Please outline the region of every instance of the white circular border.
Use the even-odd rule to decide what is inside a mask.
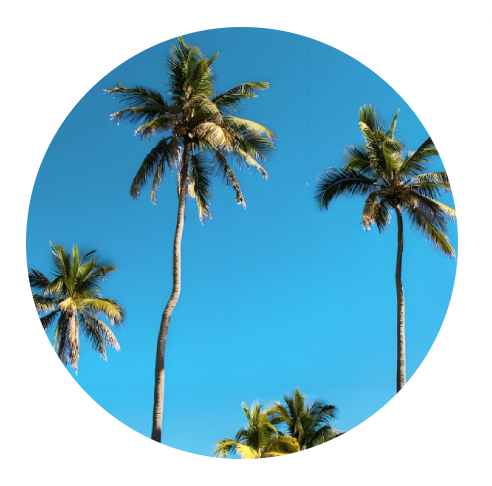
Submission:
[[[84,70],[63,92],[50,109],[39,126],[30,143],[19,171],[11,202],[8,233],[8,253],[10,276],[16,304],[27,337],[42,366],[68,401],[99,429],[126,447],[155,461],[192,472],[227,477],[267,476],[291,472],[317,465],[343,455],[377,435],[401,415],[424,391],[441,367],[456,339],[465,315],[472,289],[476,255],[476,230],[472,199],[465,171],[453,141],[438,114],[417,87],[393,64],[372,48],[346,33],[316,21],[287,13],[252,9],[237,10],[218,10],[193,14],[163,22],[128,38],[105,53]],[[453,187],[453,195],[459,219],[458,245],[460,254],[457,267],[455,285],[447,313],[438,336],[424,361],[402,391],[371,417],[336,440],[299,453],[262,461],[247,461],[212,458],[181,451],[155,442],[124,425],[96,403],[73,379],[58,359],[45,335],[34,307],[26,271],[27,267],[25,244],[29,202],[38,170],[51,141],[68,114],[80,100],[99,80],[126,60],[142,51],[167,40],[202,30],[205,25],[207,30],[228,27],[254,27],[270,29],[274,26],[284,26],[276,29],[311,38],[334,47],[363,63],[377,74],[402,96],[424,125],[438,147]]]

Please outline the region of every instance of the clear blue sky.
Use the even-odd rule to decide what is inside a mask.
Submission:
[[[351,430],[374,413],[395,395],[396,343],[396,303],[394,277],[396,250],[396,220],[391,223],[389,233],[364,232],[360,224],[364,198],[341,199],[321,213],[313,199],[316,177],[326,166],[340,166],[345,145],[363,143],[358,126],[358,107],[371,103],[388,122],[400,107],[397,136],[414,151],[429,134],[403,99],[371,70],[345,54],[315,40],[273,30],[236,28],[207,31],[184,36],[186,41],[198,45],[206,56],[221,52],[213,66],[218,93],[246,81],[268,81],[271,86],[239,114],[268,126],[278,135],[277,149],[265,166],[271,178],[266,182],[254,169],[237,171],[248,209],[236,205],[234,192],[217,177],[213,187],[212,221],[199,223],[195,201],[188,200],[182,250],[182,293],[171,322],[167,346],[163,443],[185,451],[212,456],[215,442],[234,435],[246,422],[239,403],[278,400],[297,386],[311,399],[320,398],[339,407],[338,430]],[[49,240],[70,247],[76,242],[81,250],[98,249],[102,261],[119,267],[104,287],[105,296],[118,299],[128,312],[123,331],[116,331],[122,351],[110,350],[105,363],[83,341],[77,382],[97,403],[128,426],[150,437],[155,349],[161,314],[172,288],[172,250],[177,204],[175,175],[169,174],[157,194],[157,205],[152,205],[147,189],[136,202],[129,195],[130,183],[140,164],[154,144],[133,136],[135,127],[124,122],[118,126],[108,118],[121,105],[102,91],[121,81],[127,86],[144,85],[166,92],[165,59],[171,47],[171,40],[146,50],[115,69],[92,88],[72,110],[51,143],[38,174],[32,195],[27,228],[27,258],[29,266],[49,274],[50,262]],[[406,221],[403,272],[406,303],[407,379],[412,376],[430,349],[445,316],[453,288],[456,264],[434,250]],[[450,239],[457,249],[457,226],[450,225]],[[435,160],[436,171],[443,167],[439,159]],[[453,206],[451,195],[442,199]]]

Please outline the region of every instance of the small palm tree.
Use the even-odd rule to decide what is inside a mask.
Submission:
[[[169,97],[167,101],[160,92],[144,87],[126,88],[121,84],[105,91],[124,102],[128,107],[111,115],[114,121],[126,120],[140,124],[135,133],[146,140],[153,135],[161,135],[159,140],[143,161],[132,182],[129,195],[138,199],[142,187],[151,180],[151,199],[155,203],[155,192],[165,175],[166,168],[176,168],[177,178],[178,212],[173,251],[173,285],[170,297],[162,314],[157,346],[156,358],[152,439],[161,443],[161,432],[164,392],[164,373],[165,349],[169,324],[181,290],[181,243],[184,225],[185,207],[187,196],[196,200],[200,221],[210,218],[211,178],[214,173],[220,176],[235,189],[237,203],[246,207],[242,191],[234,173],[229,164],[229,156],[233,157],[239,166],[255,167],[267,180],[268,174],[258,161],[266,160],[268,152],[274,149],[273,141],[276,137],[271,130],[253,121],[232,116],[245,100],[258,97],[256,92],[266,90],[270,84],[263,82],[249,82],[241,84],[220,95],[215,94],[211,66],[218,54],[209,59],[205,58],[197,47],[186,44],[180,36],[177,45],[173,45],[166,64],[169,69]]]
[[[262,411],[263,405],[255,404],[251,406],[251,410],[242,402],[242,407],[248,422],[248,426],[239,430],[234,439],[223,439],[216,444],[214,455],[220,457],[225,457],[236,452],[240,455],[242,459],[253,459],[280,456],[300,451],[299,444],[295,438],[280,434],[274,425],[279,422],[270,411]]]
[[[316,400],[311,403],[306,402],[306,397],[302,395],[296,386],[294,394],[290,396],[283,396],[284,404],[277,402],[270,408],[269,412],[273,414],[272,417],[276,424],[282,424],[281,432],[296,439],[301,450],[307,449],[321,444],[337,437],[343,433],[334,429],[330,422],[336,419],[335,414],[338,408],[334,405],[329,405],[320,400]]]
[[[106,316],[112,325],[122,323],[124,315],[123,308],[114,300],[102,297],[100,285],[108,274],[116,270],[116,266],[100,266],[94,254],[96,250],[90,252],[80,258],[77,245],[73,245],[72,254],[68,253],[61,244],[55,245],[50,242],[52,259],[54,266],[54,274],[51,280],[42,273],[31,268],[29,270],[29,279],[31,288],[39,292],[32,295],[43,327],[46,331],[57,321],[54,333],[54,346],[60,359],[65,365],[70,364],[77,374],[79,355],[79,331],[89,340],[93,349],[106,361],[106,346],[120,350],[117,339],[108,325],[99,318],[100,314]]]
[[[397,111],[388,131],[374,108],[366,105],[360,108],[359,126],[365,140],[365,145],[360,147],[349,146],[346,153],[347,161],[343,168],[329,168],[319,177],[315,196],[321,208],[328,209],[330,203],[340,196],[367,195],[362,215],[362,225],[367,231],[375,223],[380,233],[385,231],[389,224],[392,210],[396,214],[398,229],[398,242],[395,277],[397,298],[397,393],[405,385],[405,310],[404,295],[401,275],[402,269],[403,241],[403,211],[407,214],[413,227],[425,235],[426,239],[439,251],[450,257],[454,257],[455,253],[447,235],[447,220],[456,220],[456,214],[454,209],[436,200],[442,192],[452,191],[446,172],[426,172],[433,156],[439,155],[431,138],[426,139],[415,152],[406,152],[403,144],[394,137],[398,113]]]

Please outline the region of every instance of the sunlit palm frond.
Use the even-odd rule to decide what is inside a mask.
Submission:
[[[399,115],[400,109],[398,109],[394,117],[390,126],[390,128],[386,133],[386,134],[389,138],[394,139],[394,132],[396,127],[398,115]]]
[[[91,313],[102,313],[110,320],[111,324],[119,324],[123,321],[124,315],[124,311],[121,305],[114,300],[106,298],[85,298],[80,300],[80,304]]]
[[[37,294],[33,294],[34,303],[38,313],[43,313],[55,311],[57,308],[57,302],[55,298],[47,296]]]
[[[455,257],[455,252],[448,237],[444,232],[439,230],[426,212],[422,208],[409,206],[406,210],[412,225],[415,229],[424,235],[427,241],[431,243],[436,248],[449,257]]]
[[[94,346],[99,346],[94,339],[100,337],[101,341],[104,346],[108,346],[113,348],[118,351],[120,350],[120,346],[118,341],[116,337],[110,327],[105,323],[96,317],[90,314],[85,312],[80,314],[81,320],[83,324],[84,328],[83,329],[87,334]],[[88,335],[94,331],[96,337],[92,338]]]
[[[386,231],[388,225],[389,225],[391,217],[391,207],[388,202],[384,198],[384,191],[373,191],[368,197],[365,202],[362,217],[362,225],[366,230],[370,230],[372,225],[376,224],[380,233]]]
[[[377,113],[375,108],[370,105],[363,105],[359,111],[359,122],[364,124],[371,132],[384,131],[385,129],[384,123],[381,118]]]

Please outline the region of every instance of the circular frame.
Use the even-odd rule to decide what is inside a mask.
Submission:
[[[10,208],[8,235],[8,261],[13,293],[20,319],[31,346],[47,374],[65,397],[84,417],[106,434],[124,446],[152,460],[191,472],[224,477],[268,476],[287,473],[314,466],[343,455],[374,437],[396,420],[420,395],[436,375],[453,346],[465,315],[472,289],[476,255],[476,230],[472,198],[465,171],[454,143],[439,115],[418,88],[390,61],[366,44],[346,33],[317,21],[282,12],[251,9],[201,12],[170,20],[146,29],[123,41],[102,55],[74,79],[53,104],[36,131],[24,156],[15,185]],[[458,245],[460,250],[454,288],[446,316],[434,344],[416,372],[401,391],[377,412],[359,425],[333,441],[299,453],[263,461],[245,462],[201,456],[178,450],[155,442],[121,423],[95,402],[77,383],[61,363],[45,335],[34,307],[26,269],[26,229],[30,198],[38,170],[51,141],[69,113],[95,83],[126,60],[146,49],[170,39],[202,30],[204,25],[209,29],[229,27],[253,27],[271,29],[272,25],[284,27],[275,29],[304,36],[329,45],[347,54],[365,65],[383,79],[408,103],[436,144],[451,181],[456,210],[459,217]]]

